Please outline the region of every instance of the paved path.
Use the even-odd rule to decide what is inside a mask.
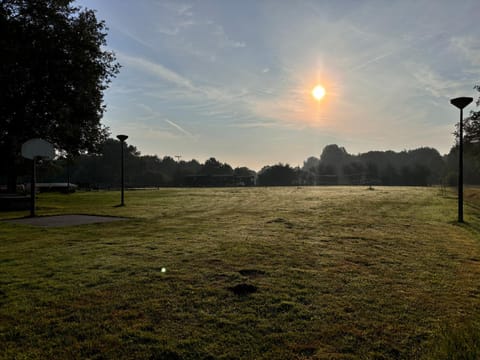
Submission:
[[[81,225],[85,224],[100,223],[111,222],[116,221],[127,220],[127,218],[119,217],[102,216],[82,215],[59,215],[55,216],[43,216],[31,218],[22,218],[18,219],[4,220],[4,222],[35,226],[48,227],[59,227]]]

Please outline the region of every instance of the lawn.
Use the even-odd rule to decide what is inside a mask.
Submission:
[[[453,192],[443,193],[437,188],[380,187],[370,190],[363,187],[291,187],[284,188],[167,189],[126,192],[126,207],[116,207],[121,197],[117,192],[81,192],[69,195],[41,194],[38,200],[38,214],[90,214],[126,216],[127,221],[58,228],[41,228],[0,222],[0,357],[8,359],[85,359],[386,359],[439,358],[462,347],[475,355],[480,302],[480,190],[468,189],[464,225],[456,224],[456,199]],[[26,213],[0,213],[0,218],[24,217]],[[232,290],[241,284],[253,293],[237,294]]]

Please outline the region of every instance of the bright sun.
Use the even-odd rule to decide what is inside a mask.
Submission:
[[[320,100],[325,96],[326,92],[325,88],[323,86],[319,85],[318,85],[314,87],[312,91],[312,95],[316,100]]]

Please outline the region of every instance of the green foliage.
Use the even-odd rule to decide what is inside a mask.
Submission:
[[[264,167],[258,174],[257,184],[263,186],[330,185],[396,185],[425,186],[441,183],[445,172],[445,161],[435,149],[423,148],[397,153],[390,151],[385,152],[375,151],[357,155],[349,155],[344,148],[340,148],[336,145],[328,145],[322,155],[322,160],[312,157],[306,160],[302,169],[294,168],[287,164],[279,164]],[[256,174],[253,170],[243,167],[233,169],[229,164],[223,163],[212,157],[208,159],[202,164],[195,160],[187,161],[175,161],[171,156],[166,156],[161,159],[152,155],[141,156],[136,147],[129,145],[126,151],[126,186],[138,187],[151,186],[213,186],[252,185]],[[71,182],[104,188],[118,186],[120,167],[120,143],[114,139],[104,141],[99,154],[89,154],[78,157],[75,161],[63,159],[51,164],[57,171],[45,169],[40,171],[41,181],[52,182],[64,182],[69,172]],[[452,162],[451,158],[446,158],[448,165]]]
[[[356,155],[348,154],[344,148],[336,145],[328,145],[324,149],[319,159],[311,157],[305,161],[302,171],[306,173],[302,178],[302,185],[333,185],[337,184],[346,185],[356,185],[363,184],[424,186],[441,183],[445,168],[445,163],[437,150],[430,148],[421,148],[397,153],[392,151],[372,151]]]
[[[471,111],[469,117],[465,120],[464,125],[464,134],[466,142],[476,142],[480,141],[480,111]],[[475,85],[474,89],[480,92],[480,85]],[[480,96],[476,102],[476,106],[480,106]]]
[[[476,111],[472,110],[467,118],[463,120],[464,140],[464,144],[463,148],[464,156],[464,182],[468,184],[480,184],[480,111]],[[446,182],[453,183],[453,178],[452,174],[457,173],[458,175],[458,153],[459,123],[457,123],[454,134],[458,143],[452,147],[446,159],[447,167],[446,171],[448,178]],[[480,92],[480,86],[477,85],[473,88]],[[477,108],[480,104],[480,96],[476,102]]]
[[[202,165],[197,160],[183,161],[175,161],[171,156],[166,156],[160,159],[156,156],[148,155],[142,156],[135,146],[125,144],[124,154],[125,158],[125,180],[128,187],[186,186],[187,177],[195,175],[204,176],[216,176],[221,175],[254,178],[255,172],[245,167],[233,169],[230,165],[220,162],[214,158],[209,159]],[[100,145],[99,154],[87,154],[79,156],[73,160],[64,158],[45,164],[40,168],[39,175],[40,181],[49,182],[66,182],[68,173],[72,182],[87,187],[109,188],[119,186],[120,176],[120,141],[113,139],[108,139]],[[225,186],[220,181],[218,186]]]
[[[464,145],[464,183],[469,184],[480,184],[480,143],[472,143],[466,142]],[[458,146],[454,146],[446,157],[445,159],[446,165],[446,171],[450,185],[456,184],[458,176]]]
[[[298,175],[296,170],[288,165],[278,164],[277,165],[269,166],[264,167],[258,174],[257,179],[257,185],[264,186],[289,186],[298,184]]]
[[[103,103],[103,92],[120,68],[113,53],[105,50],[106,40],[106,27],[104,23],[97,20],[94,11],[73,6],[71,1],[48,0],[44,1],[16,0],[3,0],[0,4],[0,47],[2,51],[2,60],[0,64],[0,92],[2,99],[0,103],[0,149],[6,160],[1,172],[7,172],[11,180],[15,178],[17,157],[22,143],[31,138],[38,137],[43,138],[55,145],[56,149],[72,154],[96,151],[97,145],[105,140],[108,131],[100,123],[105,107]]]
[[[231,166],[225,163],[221,163],[216,159],[212,157],[205,161],[205,162],[200,172],[201,175],[231,175],[233,174],[233,170]]]

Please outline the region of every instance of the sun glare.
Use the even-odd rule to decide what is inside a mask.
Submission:
[[[312,91],[312,95],[316,100],[320,100],[325,96],[326,92],[325,88],[323,86],[319,85],[318,85],[314,87]]]

